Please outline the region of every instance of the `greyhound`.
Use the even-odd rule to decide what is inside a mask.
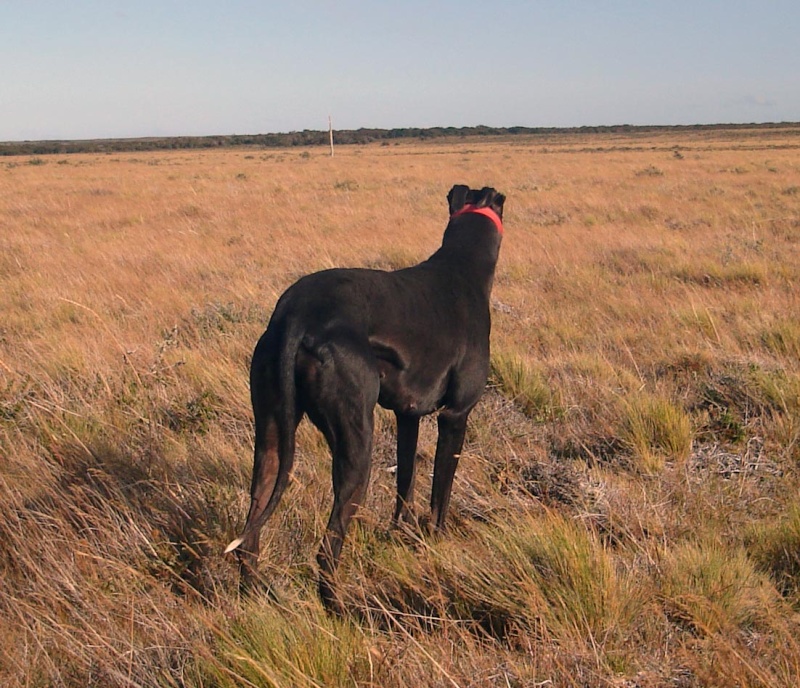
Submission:
[[[370,476],[375,403],[395,412],[397,424],[397,494],[393,523],[414,521],[412,505],[420,417],[438,411],[438,433],[430,507],[431,526],[444,531],[453,479],[464,441],[468,416],[482,395],[489,373],[490,295],[503,232],[502,217],[505,196],[489,187],[478,190],[455,184],[447,196],[450,214],[441,247],[427,260],[415,266],[394,271],[363,269],[331,269],[307,275],[288,288],[278,301],[267,328],[256,345],[251,364],[250,381],[255,424],[255,447],[250,506],[242,536],[230,543],[225,551],[236,553],[244,586],[253,579],[258,556],[260,530],[277,506],[287,485],[294,458],[296,429],[304,413],[323,434],[332,453],[333,506],[318,556],[320,597],[328,611],[343,610],[333,582],[348,524],[364,498]]]

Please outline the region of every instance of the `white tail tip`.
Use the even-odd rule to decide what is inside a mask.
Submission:
[[[237,538],[228,545],[224,551],[225,554],[229,553],[233,551],[239,547],[243,542],[243,538]]]

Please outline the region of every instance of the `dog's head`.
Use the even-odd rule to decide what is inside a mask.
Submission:
[[[456,269],[469,272],[490,290],[503,236],[503,227],[502,218],[505,196],[492,188],[472,189],[465,185],[454,185],[447,196],[450,213],[450,219],[444,233],[441,248],[431,257],[432,261],[441,260],[456,266]]]
[[[485,187],[479,190],[470,189],[467,185],[454,185],[448,194],[447,199],[451,216],[461,211],[467,206],[471,206],[476,209],[485,208],[489,208],[493,210],[502,221],[503,208],[505,196],[494,189],[490,187]]]

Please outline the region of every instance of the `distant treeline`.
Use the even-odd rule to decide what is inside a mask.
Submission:
[[[304,130],[297,132],[244,135],[189,136],[115,139],[0,142],[0,156],[82,153],[123,152],[232,147],[249,147],[278,148],[329,145],[328,131]],[[376,129],[336,130],[334,136],[336,145],[361,144],[398,141],[404,139],[428,140],[440,138],[456,138],[502,136],[549,136],[563,134],[627,134],[659,132],[737,130],[796,128],[800,125],[796,123],[771,123],[767,124],[733,124],[658,126],[617,125],[613,126],[588,126],[573,128],[541,127],[490,127],[486,126]]]

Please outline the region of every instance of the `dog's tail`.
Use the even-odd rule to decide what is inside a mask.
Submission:
[[[225,554],[237,550],[250,535],[260,530],[276,508],[288,483],[291,470],[294,461],[297,420],[297,392],[295,376],[295,364],[298,350],[304,335],[303,329],[298,326],[293,326],[291,320],[284,331],[278,355],[277,383],[280,401],[276,414],[278,442],[278,471],[272,491],[266,504],[261,508],[251,508],[241,536],[229,544],[225,550]]]

